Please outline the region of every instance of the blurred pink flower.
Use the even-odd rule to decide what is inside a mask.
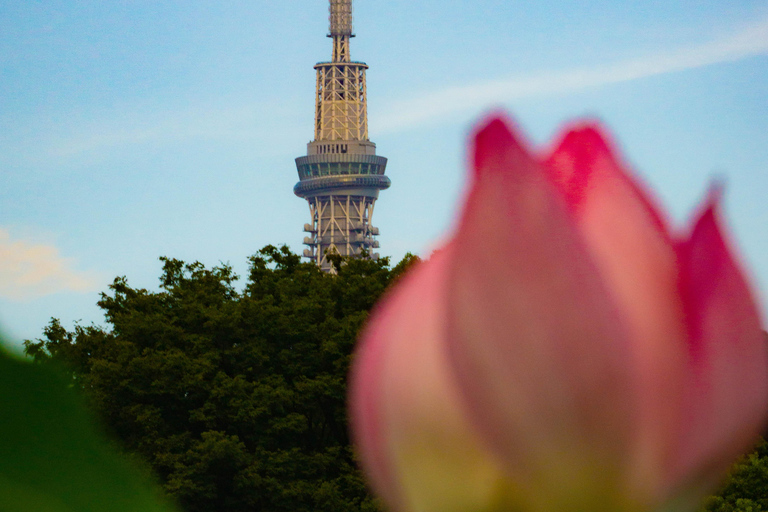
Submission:
[[[392,510],[406,512],[693,510],[738,455],[751,446],[762,427],[768,406],[768,353],[755,300],[718,222],[719,192],[712,193],[686,234],[672,233],[651,197],[621,164],[599,127],[586,123],[569,129],[555,149],[544,158],[531,154],[502,118],[492,118],[475,134],[471,188],[455,232],[445,246],[409,272],[379,304],[362,337],[352,372],[350,404],[354,438],[371,484]]]

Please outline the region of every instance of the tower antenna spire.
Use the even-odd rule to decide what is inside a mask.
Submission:
[[[352,14],[352,0],[330,0],[329,15],[329,32],[328,37],[333,37],[333,62],[350,62],[350,57],[349,47],[350,38],[354,36],[352,23],[353,19]]]
[[[378,253],[371,253],[380,243],[374,238],[380,231],[372,225],[373,208],[380,191],[390,187],[390,180],[385,174],[387,158],[376,155],[376,145],[368,139],[366,63],[350,61],[349,40],[354,36],[352,25],[352,0],[330,0],[329,37],[333,38],[333,57],[331,62],[320,62],[314,66],[317,73],[316,82],[315,137],[307,146],[307,155],[295,159],[300,180],[294,187],[294,194],[307,200],[310,209],[311,223],[305,224],[304,229],[309,234],[303,241],[309,248],[304,250],[304,256],[326,271],[333,270],[327,255],[334,253],[344,256],[363,256],[378,257]]]

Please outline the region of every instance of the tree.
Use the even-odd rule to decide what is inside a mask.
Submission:
[[[110,432],[120,440],[129,458],[142,460],[151,467],[165,489],[187,512],[209,511],[374,512],[380,508],[367,491],[350,449],[345,409],[346,379],[355,338],[377,298],[418,258],[409,254],[392,269],[388,260],[332,258],[336,275],[325,274],[285,248],[266,247],[250,258],[249,275],[241,292],[235,287],[238,278],[227,264],[210,268],[164,257],[159,292],[132,288],[125,277],[116,278],[99,302],[109,327],[76,325],[70,332],[55,318],[44,330],[42,339],[25,342],[25,350],[38,363],[65,362],[71,384],[80,390]],[[719,494],[708,498],[701,512],[768,512],[768,443],[761,441],[756,450],[736,463]]]
[[[259,510],[271,511],[372,511],[377,509],[356,467],[347,432],[344,386],[355,338],[373,305],[387,287],[417,258],[409,255],[392,270],[387,259],[336,259],[336,275],[325,274],[285,248],[266,247],[250,258],[250,271],[242,292],[235,287],[238,278],[227,264],[207,269],[201,264],[164,258],[159,291],[132,288],[125,277],[116,278],[99,302],[109,328],[77,325],[69,332],[54,318],[38,340],[25,342],[26,352],[38,362],[57,361],[67,363],[73,385],[81,390],[107,427],[123,444],[128,452],[141,456],[153,469],[167,492],[188,512]]]
[[[707,512],[763,512],[768,511],[768,443],[762,438],[755,450],[735,463],[719,494],[708,498],[703,509]]]

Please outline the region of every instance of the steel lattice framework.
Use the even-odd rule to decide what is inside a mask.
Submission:
[[[317,84],[315,140],[368,140],[367,123],[367,108],[365,70],[367,66],[362,63],[322,63],[316,65],[317,75]]]
[[[314,66],[317,72],[314,140],[308,144],[307,155],[295,159],[300,180],[294,188],[295,194],[308,200],[312,222],[304,225],[306,231],[304,256],[326,270],[331,270],[327,254],[336,253],[346,256],[356,256],[366,253],[373,257],[379,256],[371,250],[380,246],[374,237],[380,232],[371,223],[374,206],[380,190],[390,187],[390,180],[384,175],[387,159],[376,155],[375,144],[368,139],[367,112],[366,63],[350,61],[350,40],[353,36],[351,0],[330,0],[329,35],[333,40],[332,61],[319,63]]]

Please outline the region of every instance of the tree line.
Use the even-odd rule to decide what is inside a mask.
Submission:
[[[185,512],[267,511],[272,512],[377,512],[381,506],[368,492],[356,464],[347,431],[345,381],[356,336],[376,300],[417,258],[409,254],[394,267],[387,259],[333,258],[335,273],[328,275],[283,247],[267,246],[249,259],[249,272],[241,288],[236,287],[239,278],[228,264],[207,268],[203,265],[163,257],[159,291],[132,288],[125,277],[116,278],[98,302],[108,326],[77,326],[67,331],[56,318],[51,320],[40,339],[25,341],[25,352],[40,364],[57,361],[65,365],[72,385],[81,391],[107,431],[120,442],[126,456],[144,465]],[[768,446],[764,441],[755,452],[737,463],[721,494],[709,498],[703,508],[709,512],[768,512]]]

